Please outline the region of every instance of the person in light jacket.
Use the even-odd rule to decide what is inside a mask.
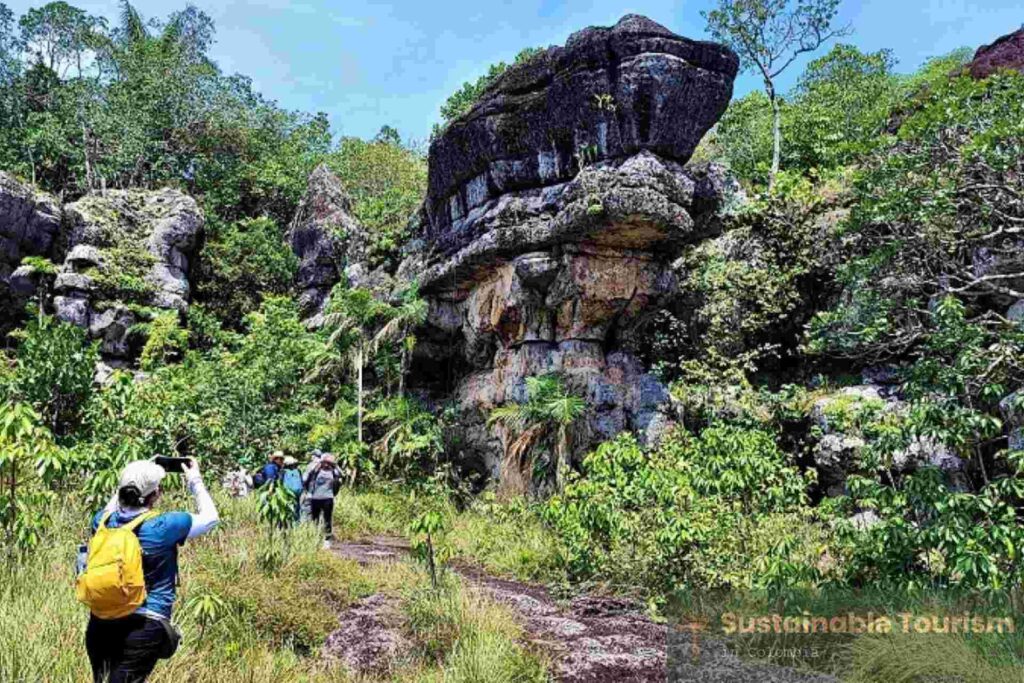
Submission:
[[[333,539],[333,516],[335,496],[340,489],[341,481],[341,474],[333,454],[326,453],[315,463],[307,471],[304,487],[310,501],[312,521],[323,526],[325,535],[325,543]]]

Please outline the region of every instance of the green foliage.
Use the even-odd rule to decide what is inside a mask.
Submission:
[[[426,565],[430,575],[432,589],[437,590],[439,586],[438,578],[439,572],[444,570],[445,555],[438,556],[437,543],[442,542],[446,531],[445,520],[441,513],[436,510],[428,510],[416,518],[409,527],[409,534],[413,540],[412,549],[413,555]]]
[[[508,493],[524,493],[532,482],[542,484],[553,474],[556,489],[562,489],[571,466],[572,449],[574,442],[574,427],[587,410],[584,400],[565,388],[559,376],[551,374],[526,378],[526,402],[510,404],[493,409],[488,418],[488,427],[496,428],[504,448],[502,467],[502,485]]]
[[[153,454],[183,451],[202,457],[213,469],[256,466],[272,449],[282,447],[303,451],[310,427],[303,415],[316,409],[319,388],[301,383],[318,340],[300,322],[295,304],[287,299],[269,297],[258,310],[247,317],[248,332],[237,340],[235,348],[215,347],[208,351],[186,350],[180,363],[155,367],[145,380],[134,382],[131,377],[120,373],[90,404],[85,421],[85,438],[73,448],[86,476],[86,492],[96,503],[108,497],[118,470],[130,460],[149,458]]]
[[[782,140],[782,104],[774,82],[800,55],[815,51],[831,38],[847,34],[848,28],[832,28],[840,0],[720,0],[714,10],[701,12],[711,36],[730,47],[739,55],[743,69],[757,74],[762,77],[768,101],[771,106],[772,138],[772,152],[768,175],[769,186],[773,185],[781,164]]]
[[[2,389],[14,400],[27,402],[39,413],[47,426],[55,435],[62,436],[77,425],[92,394],[92,383],[98,356],[98,344],[88,342],[85,330],[46,316],[29,321],[25,329],[12,333],[19,341],[14,365]]]
[[[527,48],[520,51],[514,59],[512,65],[502,62],[490,65],[485,75],[481,76],[474,82],[466,82],[442,104],[440,112],[445,126],[468,112],[488,87],[511,66],[522,64],[527,62],[543,50],[536,48]],[[435,128],[435,136],[441,129]]]
[[[6,134],[0,142],[0,164],[55,192],[76,195],[105,187],[154,187],[181,184],[203,200],[210,214],[232,221],[248,216],[268,215],[282,224],[290,219],[311,170],[329,150],[331,139],[326,117],[287,113],[252,91],[248,78],[222,75],[207,54],[215,33],[211,19],[191,6],[173,13],[164,21],[145,21],[129,3],[123,3],[119,25],[109,28],[103,20],[62,2],[53,2],[21,16],[21,37],[13,34],[13,17],[4,7],[0,19],[0,115]],[[27,61],[21,62],[23,45]]]
[[[813,538],[815,549],[824,534],[800,518],[807,480],[789,464],[770,434],[760,430],[714,425],[694,437],[678,430],[658,448],[646,453],[629,434],[604,444],[584,459],[583,474],[568,485],[563,494],[550,500],[546,516],[565,541],[568,567],[576,578],[597,577],[621,586],[638,585],[658,596],[688,585],[711,587],[724,585],[753,586],[765,581],[798,582],[816,579],[807,543]],[[788,567],[780,579],[778,567]]]
[[[665,380],[681,378],[690,384],[708,386],[739,385],[759,371],[771,370],[792,361],[792,352],[816,301],[828,293],[835,257],[828,245],[836,243],[837,221],[834,214],[844,195],[845,177],[830,177],[819,185],[790,171],[779,174],[774,188],[725,219],[728,229],[723,235],[686,249],[680,262],[684,276],[679,289],[687,308],[681,312],[662,311],[632,344],[640,356],[657,369]]]
[[[1002,240],[1007,230],[1014,230],[1022,215],[1020,169],[1024,139],[1020,124],[1024,103],[1019,96],[1022,77],[1014,73],[977,81],[963,76],[931,89],[918,110],[903,122],[897,143],[871,158],[855,189],[856,204],[843,233],[850,252],[839,278],[846,291],[835,307],[820,314],[811,327],[811,351],[858,358],[875,358],[906,353],[927,334],[930,299],[948,292],[974,302],[996,296],[1018,298],[1014,282],[1015,265]],[[989,262],[980,273],[974,257],[985,253]]]
[[[139,359],[139,366],[146,371],[151,371],[180,358],[188,346],[188,332],[180,327],[178,314],[175,310],[157,315],[150,323],[145,323],[143,331],[147,337]]]
[[[371,267],[385,265],[392,269],[398,266],[400,246],[410,237],[409,224],[411,218],[418,208],[426,188],[426,163],[422,155],[387,136],[368,141],[349,137],[341,139],[336,150],[327,158],[327,163],[336,174],[353,202],[353,213],[366,230],[369,238],[368,257]]]
[[[274,528],[286,528],[295,521],[295,495],[278,481],[273,481],[261,488],[258,495],[260,515],[262,520]],[[268,539],[268,546],[277,546],[280,540],[272,537]]]
[[[849,44],[838,44],[826,55],[811,62],[805,70],[793,95],[793,101],[783,114],[783,129],[787,143],[786,164],[799,169],[829,169],[852,163],[884,143],[886,126],[893,109],[900,104],[906,89],[892,72],[896,61],[888,49],[866,54]]]
[[[238,327],[246,315],[258,309],[263,297],[267,295],[279,296],[288,294],[293,284],[297,267],[297,259],[283,240],[281,231],[275,222],[269,218],[243,219],[231,224],[215,223],[200,254],[196,291],[196,298],[206,306],[206,310],[231,326]]]
[[[372,449],[376,471],[381,477],[392,478],[398,477],[411,481],[419,480],[436,469],[443,449],[442,426],[439,420],[414,399],[401,397],[380,400],[367,414],[366,418],[374,445]]]
[[[40,543],[52,521],[47,513],[48,507],[53,504],[54,496],[48,485],[62,474],[67,465],[66,453],[54,445],[50,432],[42,425],[41,416],[25,403],[6,402],[0,406],[0,518],[3,524],[3,544],[11,553],[15,550],[28,550]]]

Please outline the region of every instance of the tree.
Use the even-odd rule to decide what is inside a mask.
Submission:
[[[884,131],[892,111],[902,93],[899,79],[893,72],[896,61],[889,49],[866,54],[849,44],[837,44],[825,55],[811,62],[798,82],[793,103],[784,113],[784,132],[790,148],[789,162],[804,169],[827,168],[850,163],[868,153],[884,139]]]
[[[399,347],[399,380],[398,393],[399,397],[404,396],[404,383],[410,355],[416,344],[416,338],[413,331],[427,320],[428,306],[418,293],[418,285],[414,285],[402,293],[398,306],[393,307],[389,314],[389,319],[374,336],[372,343],[372,350],[375,355],[382,346],[397,343]]]
[[[284,242],[278,225],[268,217],[243,220],[226,225],[218,221],[211,221],[207,242],[199,257],[196,298],[203,303],[225,323],[237,328],[247,313],[257,310],[264,294],[285,295],[291,290],[298,261],[291,249]]]
[[[363,444],[363,425],[365,398],[364,370],[371,356],[371,347],[375,329],[382,319],[386,319],[388,308],[387,304],[377,301],[369,290],[361,289],[350,289],[340,283],[333,290],[325,310],[323,328],[328,335],[325,345],[319,354],[308,378],[321,378],[340,375],[346,367],[351,368],[356,383],[357,405],[357,437],[359,444]]]
[[[719,0],[718,9],[703,13],[710,34],[736,51],[745,69],[760,73],[773,111],[773,150],[769,181],[771,186],[780,168],[781,156],[781,103],[774,80],[801,55],[814,51],[831,38],[847,34],[848,28],[830,28],[840,0]]]
[[[46,420],[46,424],[56,437],[63,435],[77,422],[86,403],[91,396],[95,365],[98,359],[98,342],[88,342],[86,332],[79,327],[48,317],[30,320],[25,330],[13,333],[20,341],[13,378],[14,394],[18,399],[30,405]]]
[[[583,399],[568,392],[558,376],[552,374],[527,378],[527,400],[522,403],[511,403],[493,410],[488,419],[488,426],[497,426],[501,431],[505,450],[502,469],[502,483],[506,490],[519,493],[525,486],[522,474],[528,456],[535,447],[543,443],[553,441],[553,465],[556,489],[562,490],[570,464],[573,427],[586,411],[586,403]]]
[[[23,42],[28,50],[36,59],[63,78],[71,66],[76,66],[79,79],[83,76],[86,54],[98,44],[98,36],[106,30],[106,21],[102,18],[89,15],[82,10],[61,1],[49,3],[40,8],[29,9],[19,22]]]

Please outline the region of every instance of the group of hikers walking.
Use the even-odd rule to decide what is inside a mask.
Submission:
[[[170,620],[178,586],[178,548],[188,540],[209,533],[219,522],[219,514],[201,476],[198,464],[192,458],[157,458],[129,463],[120,473],[117,490],[105,507],[92,516],[90,543],[80,553],[76,590],[77,598],[91,609],[85,640],[94,683],[144,683],[160,659],[170,658],[177,649],[181,636]],[[327,544],[331,538],[334,500],[343,478],[333,454],[314,452],[308,466],[300,472],[298,460],[277,450],[252,478],[253,486],[282,485],[295,496],[295,520],[308,519],[323,527]],[[162,494],[161,484],[168,472],[180,472],[194,501],[195,512],[155,510]]]
[[[294,521],[311,520],[324,528],[326,541],[333,539],[333,529],[332,522],[335,498],[341,486],[342,476],[334,454],[312,451],[310,462],[301,473],[298,460],[292,456],[285,456],[282,451],[276,451],[270,455],[267,463],[252,477],[253,487],[258,488],[269,485],[281,485],[295,497]]]

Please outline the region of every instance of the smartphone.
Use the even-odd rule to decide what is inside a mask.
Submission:
[[[164,468],[165,471],[169,473],[181,473],[184,469],[184,465],[188,463],[192,459],[185,457],[158,456],[154,458],[154,462]]]

